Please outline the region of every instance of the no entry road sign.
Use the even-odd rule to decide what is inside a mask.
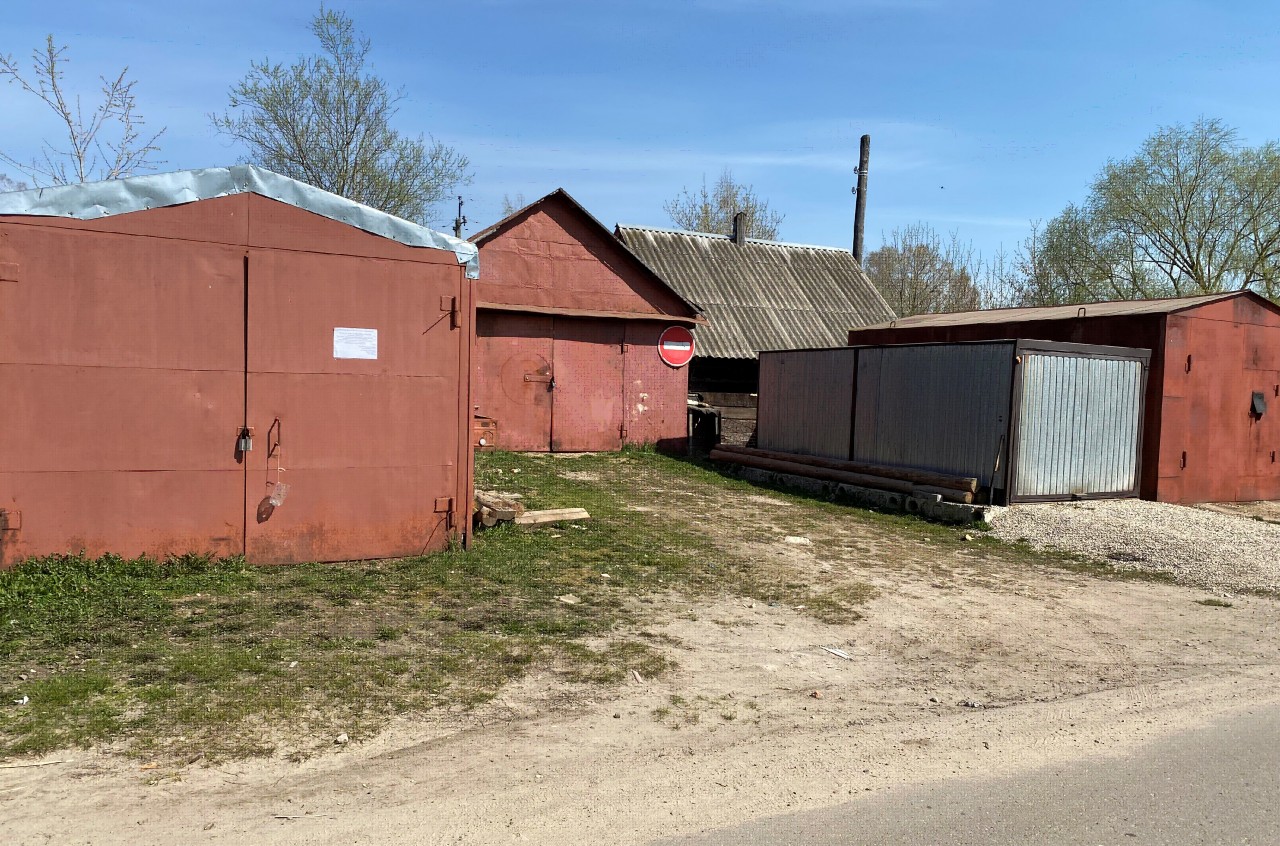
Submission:
[[[661,359],[670,366],[681,367],[687,364],[692,359],[694,351],[694,339],[691,331],[681,326],[673,326],[666,329],[659,338],[658,349]]]

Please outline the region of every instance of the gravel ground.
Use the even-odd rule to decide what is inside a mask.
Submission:
[[[1006,541],[1026,541],[1039,548],[1056,547],[1104,561],[1114,565],[1170,573],[1178,582],[1227,593],[1255,590],[1280,591],[1280,525],[1239,515],[1171,504],[1129,499],[1123,500],[1018,505],[994,510],[989,517],[994,535]]]

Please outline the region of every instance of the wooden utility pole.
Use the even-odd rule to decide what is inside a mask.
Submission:
[[[462,215],[463,203],[463,198],[460,194],[457,198],[458,202],[458,207],[457,216],[454,222],[454,233],[456,238],[461,238],[463,228],[467,222],[466,218]]]
[[[857,174],[856,200],[853,245],[853,257],[861,264],[863,257],[866,198],[870,148],[870,135],[861,136],[859,164]]]

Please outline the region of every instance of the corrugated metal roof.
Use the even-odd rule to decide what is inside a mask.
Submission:
[[[230,167],[208,168],[0,193],[0,215],[52,216],[88,220],[249,192],[263,196],[410,246],[453,251],[459,264],[466,265],[469,278],[478,276],[478,248],[472,243],[433,230],[301,182],[252,165],[239,165]]]
[[[892,319],[893,312],[848,251],[837,248],[749,239],[740,246],[726,236],[656,228],[618,225],[617,236],[685,299],[698,305],[711,323],[698,330],[697,348],[699,357],[755,358],[760,350],[839,346],[846,342],[848,330]]]
[[[1084,317],[1117,316],[1170,313],[1239,296],[1249,296],[1251,292],[1235,291],[1222,293],[1187,297],[1090,303],[1055,306],[995,309],[913,316],[862,328],[872,329],[947,326],[973,324],[1011,323],[1028,321],[1072,319]]]

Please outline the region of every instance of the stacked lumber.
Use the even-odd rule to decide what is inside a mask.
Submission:
[[[970,504],[974,502],[978,489],[977,478],[954,476],[907,468],[892,467],[727,445],[718,445],[709,456],[713,460],[782,473],[921,497],[934,497],[951,502]]]
[[[514,522],[517,518],[525,513],[525,508],[513,495],[505,494],[494,491],[483,491],[477,490],[475,494],[475,513],[476,521],[480,526],[491,528],[501,522]]]
[[[475,491],[475,521],[480,527],[491,528],[502,523],[512,523],[525,528],[529,528],[552,523],[589,519],[591,515],[583,508],[567,508],[538,511],[528,511],[518,499],[518,495],[487,491]]]

